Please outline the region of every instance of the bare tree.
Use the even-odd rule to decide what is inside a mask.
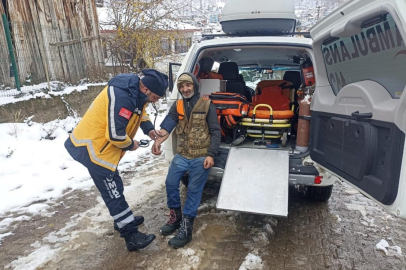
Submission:
[[[116,0],[110,2],[110,8],[108,12],[108,19],[101,24],[102,29],[107,27],[114,30],[107,35],[103,35],[111,54],[122,64],[128,65],[135,71],[139,71],[146,67],[154,67],[157,57],[170,54],[171,42],[182,35],[177,27],[180,22],[180,11],[183,7],[188,5],[191,0],[181,2],[172,0]]]

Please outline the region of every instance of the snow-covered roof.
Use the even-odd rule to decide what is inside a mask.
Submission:
[[[97,8],[97,12],[99,20],[99,23],[102,29],[102,33],[104,29],[105,30],[109,31],[110,30],[116,30],[116,26],[111,24],[113,12],[111,8],[107,7],[103,7],[101,8]],[[190,23],[180,21],[178,22],[171,20],[161,20],[157,26],[162,25],[162,28],[170,30],[194,30],[192,31],[200,30],[200,28]]]

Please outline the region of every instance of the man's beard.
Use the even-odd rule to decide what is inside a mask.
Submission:
[[[191,98],[192,96],[193,98],[194,92],[195,91],[190,91],[190,92],[187,97],[186,94],[183,94],[183,97],[187,99]]]
[[[148,102],[153,102],[153,100],[152,93],[150,92],[146,94]]]

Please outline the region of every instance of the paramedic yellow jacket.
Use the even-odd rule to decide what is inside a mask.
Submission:
[[[139,76],[132,74],[122,74],[115,77],[109,82],[107,87],[98,95],[68,139],[65,143],[66,148],[73,158],[87,167],[97,165],[105,168],[111,171],[116,171],[118,163],[125,152],[134,146],[133,139],[140,125],[145,135],[155,128],[154,127],[145,111],[147,104],[147,97],[139,89]]]

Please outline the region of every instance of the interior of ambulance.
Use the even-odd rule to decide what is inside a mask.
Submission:
[[[203,96],[210,98],[216,107],[220,124],[222,129],[222,142],[228,145],[243,147],[261,147],[281,149],[289,149],[296,144],[299,105],[300,101],[308,98],[314,84],[314,78],[309,69],[312,65],[307,49],[302,47],[274,46],[236,46],[218,47],[206,49],[201,52],[196,62],[194,72],[200,83],[200,91]],[[309,79],[305,80],[304,73]]]
[[[192,50],[182,66],[196,74],[201,85],[201,94],[211,99],[216,107],[222,130],[222,149],[226,149],[222,163],[218,163],[219,170],[210,170],[223,177],[216,208],[222,209],[275,215],[273,199],[279,197],[274,193],[287,194],[275,187],[279,182],[295,186],[304,185],[309,196],[321,201],[328,201],[335,180],[326,183],[326,175],[331,179],[339,177],[395,215],[406,219],[406,179],[404,154],[406,133],[406,79],[404,75],[406,48],[405,7],[397,0],[380,1],[358,0],[350,1],[322,20],[310,29],[311,43],[291,40],[278,40],[278,46],[271,40],[267,43],[255,38],[266,34],[267,27],[279,25],[265,22],[262,28],[254,23],[281,18],[279,13],[285,14],[286,2],[274,1],[263,1],[257,6],[250,1],[236,0],[233,5],[224,6],[221,24],[231,26],[224,30],[229,43],[212,41]],[[270,13],[248,12],[265,4]],[[275,158],[278,154],[288,156],[288,161],[281,165],[282,158]],[[287,199],[280,203],[287,216]],[[293,0],[290,4],[290,15],[294,16]],[[233,36],[244,38],[233,41]],[[271,173],[263,168],[272,170],[272,177],[268,177]],[[274,173],[278,169],[285,170],[280,173]]]

